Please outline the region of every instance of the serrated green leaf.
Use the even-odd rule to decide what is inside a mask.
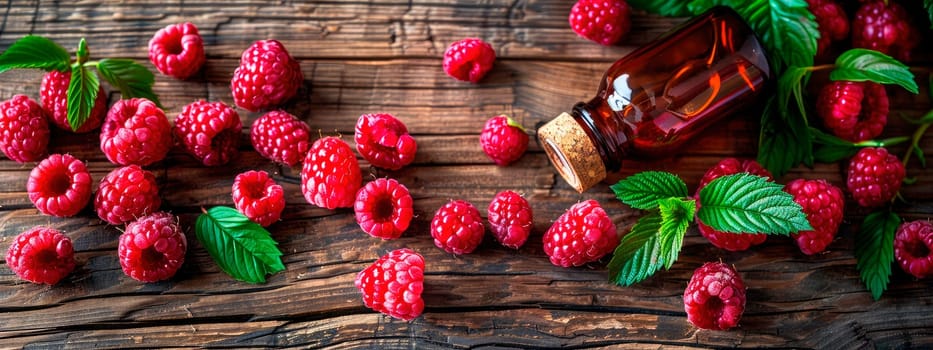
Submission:
[[[49,39],[40,36],[28,35],[15,42],[0,55],[0,73],[16,68],[30,68],[41,69],[47,71],[56,70],[66,72],[70,70],[70,56],[65,49]]]
[[[780,178],[792,168],[802,163],[812,166],[813,158],[813,147],[806,120],[794,110],[789,110],[785,117],[781,117],[776,111],[775,98],[771,97],[768,101],[761,120],[761,129],[759,139],[759,150],[757,161],[775,176]]]
[[[161,107],[160,101],[152,89],[154,82],[154,77],[153,73],[143,66],[130,59],[101,59],[97,65],[97,69],[105,79],[113,86],[120,90],[122,98],[146,98]]]
[[[633,7],[651,13],[667,17],[685,17],[693,14],[688,8],[688,1],[663,1],[641,0],[630,0],[626,2]]]
[[[609,187],[614,191],[617,198],[623,202],[634,208],[644,210],[657,208],[657,201],[661,199],[670,198],[680,198],[688,196],[686,184],[680,178],[673,174],[665,172],[655,171],[644,171],[628,177]]]
[[[662,219],[660,231],[659,244],[661,249],[662,259],[665,269],[669,269],[677,259],[683,243],[683,239],[690,223],[694,221],[694,217],[696,212],[696,204],[695,200],[687,200],[676,198],[669,198],[658,201],[660,215]]]
[[[708,184],[700,191],[700,201],[702,205],[697,215],[703,223],[719,231],[735,233],[760,233],[786,235],[800,231],[812,229],[801,207],[793,200],[793,196],[783,191],[783,186],[769,181],[767,178],[746,173],[741,173],[719,177]]]
[[[77,65],[72,68],[71,78],[67,92],[67,119],[69,124],[73,130],[77,130],[88,120],[99,91],[99,81],[97,75],[89,70],[83,65]]]
[[[641,217],[616,248],[608,267],[610,281],[618,285],[629,286],[644,280],[654,274],[663,264],[661,260],[661,250],[659,238],[659,233],[661,226],[661,215],[657,212],[651,212]]]
[[[896,231],[901,222],[900,216],[891,211],[885,210],[871,213],[864,220],[855,238],[855,255],[861,278],[872,295],[874,300],[878,300],[888,285],[891,272],[891,265],[894,260],[893,244]]]
[[[281,252],[269,232],[231,207],[218,206],[212,208],[198,217],[195,227],[198,239],[221,269],[235,279],[250,283],[264,283],[266,274],[272,274],[286,269],[281,261]]]
[[[894,58],[877,51],[859,48],[847,50],[836,59],[836,66],[830,74],[830,79],[834,81],[840,80],[855,81],[870,81],[882,84],[896,84],[915,94],[919,93],[919,88],[909,67]]]

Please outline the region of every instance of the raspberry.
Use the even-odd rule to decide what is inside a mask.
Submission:
[[[860,150],[850,161],[847,174],[847,187],[852,196],[860,206],[868,208],[878,207],[892,200],[900,188],[905,174],[905,168],[894,155],[888,153],[885,148],[877,148],[867,147]]]
[[[790,182],[785,186],[784,190],[793,196],[796,203],[800,205],[810,224],[815,230],[801,231],[792,235],[803,254],[811,255],[822,252],[833,240],[843,219],[844,205],[844,196],[842,190],[823,180],[813,180],[797,179]]]
[[[99,217],[113,225],[119,225],[147,215],[159,209],[161,202],[158,193],[158,189],[154,175],[136,165],[128,165],[113,170],[101,180],[94,204]]]
[[[818,41],[817,56],[824,56],[833,41],[840,41],[845,39],[849,33],[849,20],[842,6],[833,0],[807,0],[810,10],[815,16],[820,34]]]
[[[930,254],[933,249],[933,223],[923,220],[916,221],[903,223],[899,227],[896,234],[894,244],[894,252],[896,259],[903,270],[908,273],[919,279],[933,276],[933,255]]]
[[[306,200],[314,205],[332,210],[339,207],[353,207],[357,191],[361,188],[362,178],[360,168],[350,146],[340,139],[332,136],[320,139],[315,142],[305,157],[301,173],[301,189]]]
[[[514,249],[519,249],[526,241],[529,235],[533,225],[533,217],[531,208],[527,200],[515,192],[506,190],[498,193],[489,204],[487,217],[494,237],[504,246]]]
[[[852,35],[852,46],[858,48],[866,48],[882,52],[903,61],[909,60],[911,51],[920,43],[920,32],[909,23],[910,16],[902,6],[892,1],[884,1],[878,0],[863,3],[856,13],[851,25]]]
[[[102,151],[111,162],[120,165],[136,164],[141,166],[145,166],[164,159],[172,146],[172,135],[171,126],[163,111],[152,102],[144,98],[122,99],[112,106],[101,129],[100,142]]]
[[[743,251],[749,249],[751,246],[763,243],[767,238],[766,234],[731,233],[718,231],[705,224],[697,218],[696,220],[700,233],[710,241],[716,247],[730,251]],[[722,176],[740,173],[746,173],[766,177],[771,181],[773,178],[769,171],[764,168],[757,162],[753,160],[739,160],[735,158],[725,158],[707,171],[701,180],[695,196],[698,200],[699,206],[699,196],[700,190],[713,180]]]
[[[365,114],[360,116],[355,128],[355,141],[358,152],[374,166],[391,170],[397,170],[411,163],[414,159],[417,148],[417,144],[403,123],[390,114]]]
[[[889,102],[887,94],[883,86],[876,83],[866,82],[834,81],[824,86],[821,90],[817,104],[818,113],[826,127],[835,135],[843,139],[853,142],[859,142],[871,139],[881,134],[886,124],[889,110]]]
[[[687,314],[688,321],[699,328],[714,330],[727,330],[736,326],[744,313],[746,298],[746,288],[742,279],[732,267],[721,262],[709,262],[694,271],[683,296],[685,310]]]
[[[70,273],[76,265],[73,246],[69,238],[56,229],[37,226],[15,237],[8,250],[6,257],[6,262],[10,269],[22,279],[34,283],[55,284]]]
[[[290,56],[284,45],[275,40],[261,40],[255,42],[242,53],[239,67],[235,70],[231,83],[232,93],[237,106],[253,112],[276,106],[295,96],[299,87],[303,81],[303,76],[298,62]]]
[[[118,250],[120,264],[125,274],[133,279],[143,282],[154,282],[171,278],[183,264],[187,247],[187,242],[176,217],[164,212],[156,212],[128,224],[124,233],[120,236]]]
[[[614,224],[596,200],[588,200],[573,205],[553,223],[543,237],[543,247],[552,264],[564,267],[579,266],[599,259],[614,250],[620,241]]]
[[[39,211],[45,214],[60,217],[68,217],[76,215],[89,201],[91,194],[92,179],[84,163],[68,154],[53,154],[39,163],[30,173],[27,183],[27,191],[30,199]]]
[[[49,137],[49,131],[48,122],[40,106],[28,97],[24,95],[16,95],[0,104],[0,149],[10,159],[20,163],[36,161],[43,158],[47,152]]]
[[[437,247],[449,253],[458,255],[471,253],[478,247],[483,238],[484,228],[480,214],[473,204],[463,200],[452,200],[438,209],[431,222],[431,234]]]
[[[580,0],[573,5],[568,19],[571,27],[577,35],[603,45],[612,45],[619,41],[630,29],[630,20],[631,8],[624,0]]]
[[[491,159],[499,166],[507,166],[520,158],[528,148],[529,137],[525,132],[524,128],[512,119],[504,115],[500,115],[492,118],[487,121],[481,133],[480,139],[480,143],[484,152]]]
[[[306,154],[310,146],[310,127],[304,122],[284,111],[272,111],[265,114],[253,122],[250,131],[250,136],[253,146],[260,155],[275,162],[293,166],[301,161],[302,157]]]
[[[199,70],[206,60],[202,38],[199,34],[196,26],[189,22],[169,25],[157,31],[149,42],[149,59],[161,73],[180,79],[186,79]]]
[[[282,187],[275,182],[265,171],[248,171],[237,175],[232,187],[232,197],[237,210],[253,221],[264,227],[268,226],[279,220],[281,213],[285,206],[284,192]]]
[[[443,71],[454,79],[476,83],[482,79],[493,66],[496,56],[494,49],[489,44],[478,38],[465,38],[451,44],[445,51],[443,61]]]
[[[384,239],[396,239],[408,228],[413,215],[412,198],[407,188],[394,179],[381,178],[368,183],[358,191],[354,205],[356,221],[364,231],[372,236]]]
[[[382,313],[403,320],[410,320],[416,318],[423,312],[424,304],[422,297],[424,276],[424,258],[416,252],[408,248],[403,248],[388,253],[359,273],[355,280],[355,285],[361,293],[365,306]]]
[[[107,95],[104,91],[102,86],[99,87],[97,97],[87,120],[74,132],[67,119],[67,92],[70,82],[71,72],[50,71],[43,78],[40,87],[40,98],[42,106],[48,116],[50,121],[60,129],[77,133],[85,133],[93,130],[100,126],[106,112],[107,104]]]
[[[222,102],[208,102],[200,100],[185,106],[182,112],[175,118],[174,134],[190,154],[199,160],[206,166],[214,166],[226,164],[236,155],[242,126],[239,116],[236,111]]]

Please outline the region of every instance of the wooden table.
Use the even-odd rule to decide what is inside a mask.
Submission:
[[[202,71],[186,82],[157,74],[155,88],[172,120],[184,105],[201,98],[233,105],[229,82],[241,52],[254,40],[273,38],[281,41],[301,63],[305,81],[298,96],[284,107],[307,122],[318,135],[339,135],[352,144],[353,125],[362,113],[390,112],[407,124],[420,146],[414,164],[398,171],[377,170],[360,158],[365,180],[391,176],[407,186],[414,197],[415,219],[403,238],[386,242],[370,237],[359,229],[351,209],[325,210],[306,203],[299,189],[299,168],[279,167],[259,156],[248,144],[248,125],[260,115],[239,110],[244,126],[240,158],[226,166],[207,169],[176,147],[165,160],[148,168],[157,175],[164,209],[179,215],[189,239],[188,259],[175,278],[159,283],[140,283],[122,274],[116,255],[117,240],[122,228],[102,223],[89,205],[75,218],[63,219],[40,215],[25,195],[25,180],[34,165],[0,160],[0,246],[4,253],[15,235],[36,225],[51,225],[73,238],[79,267],[55,287],[21,282],[7,267],[0,268],[0,347],[72,348],[111,347],[333,347],[337,348],[610,347],[751,347],[766,346],[820,348],[907,347],[933,345],[933,281],[917,281],[895,266],[890,289],[874,302],[859,278],[853,253],[853,235],[866,212],[851,205],[837,238],[823,255],[803,256],[789,238],[774,237],[747,252],[731,253],[715,248],[691,228],[677,264],[638,285],[620,288],[607,282],[606,260],[581,268],[551,266],[541,248],[541,235],[569,206],[584,199],[598,199],[624,234],[641,214],[616,201],[605,183],[579,195],[556,174],[536,142],[518,163],[504,168],[493,165],[482,152],[477,137],[486,119],[504,112],[531,129],[593,94],[599,78],[610,63],[683,20],[635,13],[632,30],[622,46],[604,47],[577,37],[568,27],[567,15],[573,1],[442,1],[423,5],[404,1],[315,3],[222,1],[43,2],[14,0],[1,7],[0,49],[27,34],[45,35],[73,51],[80,37],[86,37],[93,57],[130,57],[153,69],[147,58],[147,42],[160,27],[184,21],[195,22],[204,37],[208,60]],[[287,205],[281,221],[268,228],[284,253],[285,270],[259,286],[238,282],[220,271],[194,236],[193,224],[202,207],[233,204],[229,192],[235,174],[252,169],[267,170],[286,188]],[[475,253],[456,257],[435,248],[428,230],[435,210],[451,199],[466,199],[484,211],[495,192],[509,189],[525,194],[535,213],[533,237],[518,251],[501,247],[489,235]],[[384,253],[403,247],[414,248],[426,257],[425,314],[411,322],[395,320],[365,308],[353,283],[356,274]],[[699,330],[686,321],[681,296],[692,271],[704,262],[719,260],[736,265],[748,287],[747,308],[740,327],[726,332]],[[715,127],[680,154],[664,160],[626,162],[625,175],[650,169],[679,173],[692,191],[705,170],[724,157],[755,157],[759,116],[745,113]],[[499,56],[493,71],[477,85],[448,78],[441,69],[442,52],[450,42],[472,35],[490,41]],[[56,130],[49,151],[72,154],[87,162],[95,183],[114,167],[100,152],[97,134],[73,135]],[[929,218],[933,212],[933,173],[912,162],[908,173],[918,181],[902,190],[909,204],[897,208],[905,219]],[[37,99],[41,72],[21,70],[0,75],[0,99],[21,93]],[[931,108],[925,75],[920,75],[921,95],[914,96],[892,88],[893,113],[917,117]],[[821,163],[813,168],[795,168],[781,182],[799,177],[822,178],[843,185],[843,166]],[[894,117],[885,134],[904,135],[914,128]],[[923,150],[933,155],[933,142],[924,142]],[[120,96],[108,88],[111,105]],[[917,58],[929,63],[929,54]]]

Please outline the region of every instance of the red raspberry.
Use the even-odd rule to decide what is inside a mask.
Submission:
[[[824,56],[833,41],[840,41],[845,39],[849,33],[849,20],[842,6],[833,0],[807,0],[810,11],[814,14],[818,27],[820,35],[818,41],[817,56]]]
[[[811,255],[824,251],[834,238],[843,219],[844,205],[843,191],[822,179],[814,180],[797,179],[790,182],[785,186],[784,190],[793,196],[796,203],[800,205],[810,224],[815,230],[801,231],[793,235],[799,248],[804,254]]]
[[[261,40],[255,42],[247,49],[242,54],[239,67],[235,70],[231,83],[232,93],[237,106],[253,112],[279,105],[293,97],[303,81],[303,76],[298,62],[293,58],[282,44],[275,40]]]
[[[850,161],[847,174],[847,187],[852,196],[860,206],[868,208],[878,207],[892,200],[900,188],[905,174],[905,169],[898,159],[884,148],[876,148],[868,147],[860,150]]]
[[[533,219],[532,210],[527,200],[515,192],[506,190],[498,193],[489,204],[487,217],[494,237],[504,246],[514,249],[519,249],[526,241],[531,231],[533,224]]]
[[[473,204],[463,200],[452,200],[438,209],[431,222],[431,234],[437,247],[449,253],[458,255],[471,253],[478,247],[483,238],[484,228],[480,214]]]
[[[10,159],[20,163],[36,161],[43,158],[47,152],[49,137],[49,131],[48,122],[41,107],[25,95],[15,95],[9,100],[0,103],[0,149]]]
[[[499,166],[505,166],[510,164],[519,159],[528,148],[529,137],[525,132],[521,125],[512,119],[504,115],[500,115],[492,118],[487,121],[481,133],[480,139],[480,143],[484,152],[490,158]]]
[[[917,278],[921,279],[933,276],[933,255],[930,254],[933,249],[933,223],[923,220],[918,220],[911,222],[906,222],[900,225],[895,236],[894,247],[894,252],[896,259],[903,270]]]
[[[683,296],[685,310],[687,314],[688,321],[699,328],[714,330],[727,330],[736,326],[740,320],[745,308],[746,296],[746,287],[742,279],[732,267],[721,262],[709,262],[694,271]]]
[[[358,152],[374,166],[391,170],[397,170],[411,163],[414,159],[417,148],[417,144],[403,123],[390,114],[364,114],[359,118],[355,128],[355,141]]]
[[[196,26],[189,22],[169,25],[157,31],[149,42],[149,59],[161,73],[180,79],[186,79],[198,71],[206,60],[202,38],[199,34]]]
[[[27,191],[30,199],[41,213],[59,217],[67,217],[74,216],[84,208],[91,196],[92,179],[84,163],[68,154],[53,154],[39,163],[31,172],[27,182]]]
[[[311,204],[332,210],[339,207],[353,207],[357,191],[361,188],[362,177],[360,168],[350,146],[339,138],[330,136],[320,139],[315,142],[305,157],[301,173],[301,189],[307,201]]]
[[[738,234],[718,231],[706,225],[698,217],[696,220],[700,233],[710,241],[716,247],[730,251],[743,251],[748,249],[752,246],[765,242],[767,238],[767,234],[752,234],[744,233]],[[725,158],[707,171],[701,180],[696,193],[696,197],[700,206],[699,197],[700,190],[713,180],[722,176],[740,173],[746,173],[766,177],[770,180],[774,180],[769,171],[753,160],[739,160],[735,158]]]
[[[482,79],[493,66],[496,56],[494,49],[489,44],[478,38],[466,38],[453,43],[445,50],[443,61],[443,70],[450,76],[458,80],[476,83]]]
[[[102,86],[99,87],[97,96],[93,107],[87,120],[74,132],[67,119],[67,92],[70,82],[71,72],[51,71],[44,76],[40,86],[40,98],[42,107],[48,116],[50,121],[60,129],[77,133],[85,133],[93,130],[100,126],[106,112],[107,106],[107,95],[104,91]]]
[[[147,215],[159,209],[161,202],[158,193],[158,188],[154,175],[136,165],[128,165],[113,170],[101,180],[94,204],[99,217],[113,225],[119,225]]]
[[[242,126],[239,116],[236,111],[222,102],[208,102],[199,100],[184,107],[183,111],[175,118],[174,134],[190,154],[199,160],[206,166],[214,166],[226,164],[236,155]]]
[[[824,86],[821,90],[817,103],[818,113],[826,127],[835,135],[843,139],[853,142],[859,142],[871,139],[881,134],[886,124],[889,111],[889,102],[886,91],[882,85],[870,82],[834,81]]]
[[[355,285],[361,293],[365,306],[382,313],[403,320],[411,320],[422,314],[424,307],[424,302],[422,298],[424,275],[424,258],[416,252],[408,248],[403,248],[391,252],[383,256],[358,274],[355,280]]]
[[[69,238],[56,229],[37,226],[15,237],[8,250],[6,257],[6,262],[10,269],[22,279],[34,283],[55,284],[70,273],[76,265],[73,246]]]
[[[120,236],[118,250],[120,264],[125,274],[133,279],[143,282],[154,282],[171,278],[183,264],[187,247],[187,242],[176,217],[164,212],[156,212],[128,224],[124,233]]]
[[[615,249],[619,242],[619,238],[614,224],[596,200],[588,200],[573,205],[553,223],[543,237],[543,248],[553,265],[565,267],[578,266],[598,260]]]
[[[248,171],[237,175],[232,187],[232,196],[236,209],[253,221],[264,227],[268,226],[279,220],[281,214],[285,206],[284,192],[282,187],[275,182],[265,171]]]
[[[883,1],[879,0],[863,3],[856,13],[851,25],[852,33],[852,46],[858,48],[866,48],[882,52],[903,61],[909,60],[911,51],[919,44],[920,38],[919,31],[909,23],[910,16],[902,6],[892,1]]]
[[[368,183],[358,191],[354,207],[356,220],[364,232],[376,237],[384,239],[394,239],[400,237],[404,231],[408,228],[413,215],[412,198],[407,188],[396,180],[381,178]]]
[[[631,8],[624,0],[579,0],[572,8],[568,19],[571,27],[577,35],[603,45],[613,45],[629,32],[631,23],[630,18]]]
[[[310,128],[307,124],[296,117],[284,111],[272,111],[265,114],[253,122],[250,131],[250,136],[253,146],[260,155],[275,162],[293,166],[300,162],[310,147]]]
[[[120,165],[136,164],[141,166],[145,166],[164,159],[172,146],[172,133],[171,126],[163,111],[152,102],[144,98],[121,99],[112,106],[101,129],[100,142],[102,151],[111,162]]]

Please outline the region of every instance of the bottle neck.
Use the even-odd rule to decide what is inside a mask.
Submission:
[[[575,118],[592,142],[596,149],[605,167],[607,172],[615,172],[621,170],[622,160],[626,157],[631,146],[632,127],[625,123],[624,119],[607,113],[615,113],[610,111],[602,111],[598,106],[605,103],[598,96],[588,103],[580,102],[574,105],[570,114]]]

